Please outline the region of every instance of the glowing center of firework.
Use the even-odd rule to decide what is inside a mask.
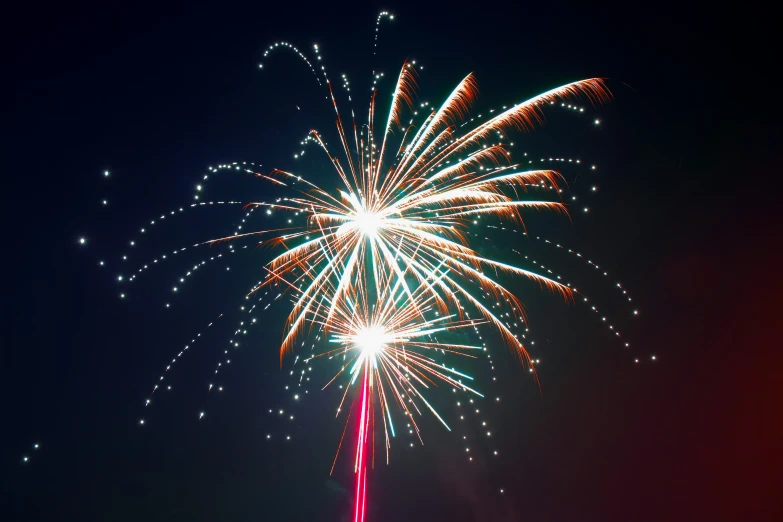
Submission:
[[[356,214],[355,222],[364,236],[369,237],[376,237],[378,229],[382,226],[382,218],[377,213],[362,211]]]
[[[388,338],[384,329],[377,327],[368,327],[362,329],[356,334],[354,342],[356,346],[364,356],[371,357],[381,353],[384,348]]]

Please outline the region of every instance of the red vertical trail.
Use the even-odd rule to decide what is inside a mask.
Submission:
[[[359,422],[357,442],[357,452],[355,466],[355,473],[357,474],[354,522],[364,522],[365,518],[366,498],[366,466],[365,461],[368,425],[369,418],[368,391],[368,380],[369,362],[365,361],[365,365],[362,388],[361,411],[361,415],[358,416]]]

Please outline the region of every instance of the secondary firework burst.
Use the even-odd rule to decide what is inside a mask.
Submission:
[[[314,143],[324,152],[343,185],[333,195],[297,173],[280,170],[257,175],[267,181],[292,188],[298,195],[250,205],[290,211],[307,219],[304,226],[239,234],[214,241],[220,241],[255,235],[269,236],[261,242],[286,248],[267,265],[268,277],[253,291],[278,282],[291,291],[294,301],[281,348],[281,359],[305,328],[308,316],[316,309],[328,331],[338,307],[350,295],[358,274],[371,274],[375,295],[388,280],[396,280],[415,308],[419,307],[413,295],[429,298],[444,315],[451,309],[461,313],[466,303],[476,308],[526,363],[530,361],[527,350],[504,322],[481,301],[479,290],[490,293],[495,300],[509,302],[516,317],[525,320],[522,303],[489,274],[503,272],[527,277],[570,300],[572,289],[548,277],[482,256],[470,246],[465,230],[477,217],[491,215],[522,224],[521,210],[534,209],[568,212],[562,201],[525,196],[530,192],[559,193],[564,178],[555,170],[525,170],[512,161],[505,133],[508,129],[530,130],[543,120],[543,108],[558,101],[581,97],[598,104],[610,98],[602,80],[593,78],[564,85],[517,104],[467,130],[464,121],[478,93],[475,76],[468,74],[440,106],[418,121],[413,117],[403,126],[402,114],[413,109],[417,73],[415,62],[405,62],[398,76],[387,117],[380,133],[375,133],[377,88],[373,87],[365,124],[358,124],[352,110],[350,132],[346,130],[329,78],[323,73],[336,115],[336,126],[341,146],[341,156],[332,153],[318,131],[311,131],[306,141]],[[395,131],[402,137],[393,145]],[[328,302],[327,312],[320,310]]]
[[[465,384],[473,380],[471,376],[441,362],[446,355],[474,358],[483,347],[439,340],[438,335],[450,337],[453,330],[476,327],[484,321],[460,320],[453,315],[441,316],[433,306],[435,296],[420,286],[411,295],[405,290],[402,279],[386,279],[375,299],[368,297],[373,294],[367,287],[365,274],[360,274],[360,279],[346,290],[345,295],[331,306],[315,307],[310,313],[309,322],[331,332],[329,343],[338,345],[307,360],[325,358],[338,360],[342,366],[324,388],[341,379],[348,381],[337,411],[339,416],[352,389],[359,389],[352,397],[358,410],[354,470],[356,474],[355,521],[364,519],[367,485],[367,459],[374,455],[374,445],[370,444],[370,434],[375,432],[376,404],[382,421],[387,464],[395,431],[391,405],[395,404],[422,441],[417,418],[426,408],[450,431],[448,424],[424,395],[439,384],[483,397],[481,393]],[[349,415],[335,458],[336,463],[350,419]]]
[[[307,321],[330,331],[329,343],[337,346],[307,359],[306,363],[319,358],[337,359],[342,366],[324,388],[341,379],[349,379],[337,412],[342,410],[349,392],[358,383],[367,379],[369,394],[367,407],[370,411],[376,403],[382,412],[387,462],[392,437],[395,433],[390,404],[395,404],[412,425],[421,441],[420,431],[414,414],[421,415],[423,410],[428,410],[449,430],[449,425],[425,397],[426,391],[441,384],[481,396],[479,392],[467,385],[472,377],[442,362],[446,354],[476,359],[476,354],[483,347],[456,343],[437,338],[439,333],[453,339],[451,331],[467,328],[476,328],[483,320],[460,319],[455,315],[440,315],[434,305],[435,297],[422,286],[408,294],[401,279],[387,280],[375,299],[367,288],[366,278],[363,273],[359,281],[346,290],[346,295],[331,306],[314,307]]]

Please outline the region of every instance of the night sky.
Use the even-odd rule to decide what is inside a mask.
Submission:
[[[781,141],[774,108],[772,38],[764,26],[772,14],[746,9],[744,13],[631,4],[618,8],[481,4],[327,6],[197,5],[140,6],[107,3],[30,7],[6,18],[3,169],[2,387],[0,518],[5,521],[348,521],[353,484],[347,455],[328,476],[343,423],[331,417],[335,396],[313,392],[289,422],[267,412],[288,403],[278,353],[286,305],[271,307],[221,375],[222,395],[206,391],[224,342],[236,326],[236,307],[272,252],[259,250],[216,263],[173,298],[169,286],[187,264],[169,265],[132,284],[123,302],[116,276],[136,265],[136,257],[121,266],[127,241],[150,216],[191,203],[194,186],[208,166],[231,161],[259,162],[263,168],[302,169],[329,190],[335,173],[322,161],[292,159],[308,129],[316,127],[334,141],[333,112],[305,64],[281,53],[257,68],[266,45],[284,39],[306,49],[318,42],[334,83],[346,71],[363,110],[373,62],[387,74],[386,90],[404,59],[414,58],[426,66],[419,80],[421,99],[439,103],[470,70],[477,74],[481,94],[476,111],[520,101],[547,89],[585,77],[605,76],[616,98],[595,112],[601,123],[553,110],[535,133],[516,136],[515,154],[588,158],[600,168],[569,183],[591,209],[572,208],[573,221],[554,215],[531,215],[530,230],[588,254],[613,276],[608,282],[584,265],[520,238],[497,235],[498,245],[482,245],[501,256],[508,243],[569,275],[611,314],[633,346],[626,351],[585,305],[566,305],[529,282],[510,283],[529,310],[542,391],[494,339],[503,406],[492,417],[503,458],[467,462],[459,436],[425,420],[425,445],[409,452],[406,441],[393,449],[391,466],[378,459],[370,477],[368,521],[588,521],[783,520],[783,467],[780,370],[781,262],[780,161],[771,148]],[[232,231],[240,207],[181,217],[139,250],[138,259]],[[179,363],[168,382],[174,388],[145,410],[143,403],[161,371],[190,338],[223,311],[232,311]],[[273,196],[267,183],[224,178],[209,195],[251,201]],[[378,61],[371,62],[375,19],[381,8],[395,12],[395,23],[382,25]],[[613,285],[620,280],[641,312],[634,318]]]

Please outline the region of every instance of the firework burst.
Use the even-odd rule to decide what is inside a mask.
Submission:
[[[447,354],[475,358],[471,351],[482,350],[481,346],[460,344],[437,340],[437,334],[469,327],[474,328],[485,321],[460,319],[453,315],[441,315],[433,305],[436,298],[421,285],[410,296],[403,287],[402,280],[397,279],[392,286],[389,279],[375,300],[371,301],[365,283],[354,284],[333,307],[315,307],[309,321],[331,332],[328,342],[338,346],[311,358],[324,357],[342,360],[342,367],[327,386],[346,373],[349,381],[338,409],[339,413],[351,387],[363,379],[364,374],[369,374],[369,388],[373,393],[369,403],[377,402],[384,413],[383,419],[388,461],[389,435],[394,435],[394,426],[389,405],[395,402],[419,435],[420,431],[413,415],[420,414],[425,408],[431,411],[446,428],[451,428],[425,398],[424,391],[440,383],[481,396],[479,392],[466,385],[463,381],[473,381],[472,377],[446,365],[439,358]]]
[[[464,383],[474,380],[471,376],[441,362],[447,354],[476,358],[471,352],[480,352],[483,347],[438,340],[438,334],[449,335],[450,331],[469,327],[474,328],[484,321],[458,320],[454,315],[440,316],[433,306],[435,296],[420,285],[411,295],[403,288],[403,279],[388,279],[373,302],[367,297],[371,294],[363,276],[359,282],[350,286],[333,307],[314,307],[308,322],[331,331],[329,342],[337,347],[311,357],[305,363],[318,358],[338,359],[342,366],[324,389],[342,377],[348,380],[337,413],[341,413],[350,389],[359,388],[355,395],[358,411],[354,470],[356,474],[355,521],[363,520],[367,489],[366,476],[368,454],[375,451],[368,442],[369,434],[374,432],[376,404],[380,412],[385,440],[386,460],[388,464],[391,441],[395,434],[394,422],[390,404],[396,404],[423,443],[416,417],[427,409],[450,431],[450,427],[425,396],[427,390],[443,385],[479,396],[483,395]],[[341,438],[335,463],[343,442]],[[349,416],[342,437],[348,428]]]
[[[476,79],[471,73],[460,82],[439,108],[430,110],[421,122],[412,117],[406,125],[401,124],[404,111],[413,112],[417,70],[413,61],[404,63],[398,76],[382,132],[376,133],[377,74],[370,98],[366,123],[358,124],[352,110],[350,132],[346,130],[332,86],[323,67],[322,72],[335,111],[341,156],[332,153],[319,132],[312,130],[304,142],[315,143],[327,157],[343,186],[332,194],[298,173],[280,170],[258,175],[267,181],[294,189],[298,194],[272,203],[256,202],[249,206],[289,211],[305,220],[304,226],[239,234],[214,241],[267,234],[262,243],[286,248],[267,265],[268,275],[251,293],[274,283],[290,291],[293,302],[280,352],[281,360],[308,326],[324,330],[339,347],[321,355],[342,357],[345,363],[334,379],[346,371],[350,377],[340,408],[353,385],[360,384],[355,470],[357,474],[354,521],[364,520],[367,484],[366,473],[367,440],[377,402],[383,420],[387,461],[394,428],[389,403],[395,401],[420,435],[411,410],[426,407],[448,428],[447,423],[423,396],[422,390],[438,381],[478,394],[462,382],[471,377],[439,363],[427,353],[435,350],[463,353],[475,347],[439,343],[430,336],[445,330],[475,325],[474,321],[464,320],[464,303],[474,308],[501,333],[507,344],[533,369],[528,351],[506,323],[481,301],[486,297],[510,304],[515,320],[525,321],[521,302],[488,273],[503,272],[525,276],[571,300],[571,288],[540,274],[482,256],[469,245],[467,227],[481,216],[494,216],[522,225],[522,209],[541,209],[567,213],[561,201],[526,197],[530,191],[561,191],[562,176],[554,170],[526,170],[512,162],[505,131],[509,129],[530,130],[543,119],[542,107],[581,96],[596,104],[610,98],[601,79],[589,79],[561,86],[506,109],[483,123],[464,129],[467,115],[478,94]],[[441,314],[435,319],[426,318],[434,310]],[[402,137],[393,145],[395,131]]]
[[[509,131],[530,131],[543,122],[544,109],[555,104],[576,111],[568,101],[580,98],[597,105],[611,96],[600,78],[572,82],[501,110],[490,110],[486,118],[468,116],[479,95],[476,78],[469,73],[437,108],[417,100],[417,78],[422,67],[406,60],[396,78],[387,113],[380,114],[378,84],[384,75],[375,72],[365,117],[359,122],[353,109],[345,120],[316,44],[314,60],[289,43],[277,42],[264,55],[281,48],[295,53],[311,68],[334,108],[339,147],[331,150],[322,134],[312,129],[301,145],[315,145],[330,164],[340,188],[328,192],[299,172],[278,169],[261,173],[257,165],[232,163],[211,168],[196,187],[195,202],[187,208],[242,204],[237,201],[201,201],[208,176],[223,170],[248,173],[287,191],[287,197],[246,204],[244,217],[233,235],[183,247],[153,259],[149,267],[197,246],[246,238],[283,250],[265,265],[267,275],[246,294],[259,299],[239,308],[250,317],[240,322],[229,342],[234,349],[256,320],[252,313],[265,302],[264,310],[284,295],[294,303],[283,332],[280,360],[303,338],[315,331],[311,354],[299,354],[293,361],[336,368],[332,373],[317,372],[326,388],[337,383],[344,391],[336,413],[348,412],[335,463],[354,417],[356,490],[354,521],[365,520],[368,456],[374,461],[374,432],[381,426],[387,463],[395,433],[395,419],[404,418],[411,436],[424,443],[418,422],[422,415],[433,415],[447,430],[451,428],[431,397],[439,386],[483,398],[469,371],[471,358],[486,357],[495,370],[485,342],[479,346],[455,342],[458,331],[490,324],[535,375],[533,363],[524,344],[527,321],[521,301],[500,283],[501,273],[526,277],[570,301],[576,290],[550,270],[535,272],[487,257],[474,245],[479,236],[469,230],[483,218],[493,217],[486,226],[526,234],[522,215],[527,209],[568,213],[560,198],[566,179],[554,169],[526,169],[512,159]],[[287,212],[288,226],[241,233],[242,225],[258,209]],[[239,252],[231,241],[226,252],[204,258],[183,273],[171,291],[180,295],[182,286],[200,267]],[[200,332],[169,362],[144,405],[149,405],[155,391],[172,388],[163,384],[165,374],[197,340]],[[188,210],[183,207],[150,220],[149,227]],[[117,276],[118,283],[130,283],[149,268],[145,263],[131,277]],[[303,369],[297,386],[307,394],[306,373]],[[231,362],[226,351],[214,374]],[[352,103],[349,82],[343,74],[343,88]],[[208,392],[224,390],[210,381]],[[611,323],[605,323],[615,336],[621,336]],[[394,18],[383,11],[377,21]],[[523,328],[520,339],[511,328]],[[323,337],[327,347],[316,347]],[[87,238],[77,240],[85,248]]]
[[[416,62],[405,63],[398,77],[383,131],[376,137],[375,124],[377,90],[373,87],[366,124],[358,125],[353,117],[352,143],[343,124],[334,94],[327,78],[344,160],[331,153],[318,131],[311,131],[307,139],[322,148],[344,186],[333,195],[300,175],[280,169],[259,177],[279,185],[289,186],[298,192],[297,196],[283,198],[274,203],[257,202],[250,205],[286,210],[306,218],[304,226],[253,232],[214,240],[219,241],[254,235],[270,235],[263,243],[287,248],[267,265],[268,277],[254,291],[272,283],[282,283],[294,295],[294,306],[288,319],[281,351],[281,360],[306,325],[310,314],[322,315],[320,308],[329,303],[322,321],[328,331],[339,304],[354,292],[350,289],[360,273],[371,273],[375,294],[389,280],[397,280],[414,310],[422,308],[414,296],[431,298],[442,313],[463,310],[463,302],[475,307],[498,330],[524,361],[529,362],[528,352],[506,325],[477,296],[477,286],[500,300],[512,303],[515,315],[524,318],[522,303],[486,272],[504,272],[525,276],[570,299],[573,293],[567,286],[542,275],[481,256],[470,246],[465,230],[477,217],[490,215],[521,223],[523,209],[543,209],[566,213],[566,207],[559,201],[526,198],[528,191],[560,191],[562,177],[555,170],[524,170],[512,162],[504,134],[509,127],[528,131],[543,119],[542,108],[557,101],[583,96],[595,103],[606,101],[610,97],[601,79],[588,79],[558,87],[509,108],[465,132],[461,125],[477,95],[476,81],[472,73],[463,79],[438,109],[433,109],[422,122],[401,125],[402,112],[412,109],[415,90]],[[394,130],[403,134],[393,153],[389,150]]]

